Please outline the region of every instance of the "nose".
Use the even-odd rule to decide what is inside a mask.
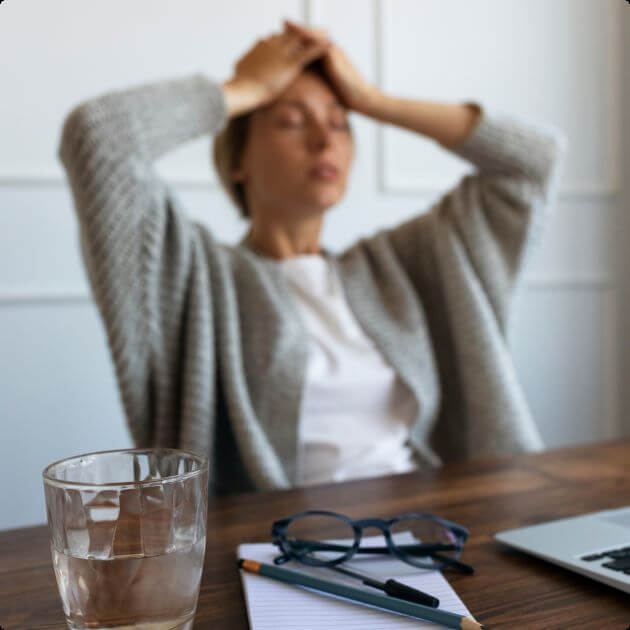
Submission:
[[[316,152],[321,151],[329,146],[331,141],[331,131],[326,123],[314,119],[309,126],[309,130],[307,140],[309,150]]]

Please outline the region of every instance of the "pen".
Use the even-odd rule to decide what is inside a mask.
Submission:
[[[427,593],[420,590],[399,582],[393,579],[389,579],[385,582],[381,582],[349,569],[343,566],[338,565],[328,567],[338,572],[361,580],[364,584],[384,591],[387,595],[412,602],[435,608],[439,607],[439,599]]]
[[[328,581],[309,575],[267,564],[245,559],[238,559],[238,567],[246,571],[275,579],[287,583],[301,585],[323,592],[339,596],[356,602],[360,602],[420,619],[429,621],[459,630],[487,630],[487,628],[468,617],[395,598],[354,588],[343,584]]]

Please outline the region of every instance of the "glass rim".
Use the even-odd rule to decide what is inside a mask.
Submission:
[[[184,449],[166,448],[158,447],[154,448],[114,449],[84,453],[60,459],[49,464],[42,470],[43,482],[58,487],[89,488],[117,488],[161,486],[165,483],[171,483],[194,478],[209,470],[209,461],[208,456]],[[200,465],[199,469],[180,474],[171,475],[157,479],[135,481],[131,480],[125,481],[100,483],[62,480],[52,476],[49,472],[53,467],[86,457],[122,453],[179,453],[190,457],[199,461]]]

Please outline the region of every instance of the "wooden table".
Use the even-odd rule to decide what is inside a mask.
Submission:
[[[248,627],[239,578],[235,565],[235,546],[240,542],[267,542],[271,523],[276,518],[306,509],[333,509],[354,517],[389,516],[408,511],[429,511],[466,525],[471,533],[463,558],[477,567],[475,576],[445,574],[477,619],[493,629],[625,630],[630,624],[630,597],[621,592],[494,543],[493,532],[548,519],[630,504],[630,441],[546,452],[542,455],[487,459],[447,466],[440,470],[303,489],[233,496],[210,502],[206,562],[194,629],[239,630]],[[51,563],[46,526],[0,532],[0,625],[6,630],[65,629]]]

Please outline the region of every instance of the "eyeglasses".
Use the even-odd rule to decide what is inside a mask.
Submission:
[[[440,570],[450,568],[469,574],[474,572],[473,566],[458,561],[469,533],[465,527],[431,514],[419,513],[402,514],[389,520],[375,519],[354,520],[344,515],[327,511],[306,511],[275,521],[272,526],[272,541],[282,551],[282,555],[274,559],[274,564],[282,564],[293,559],[308,565],[333,567],[347,561],[356,554],[390,554],[406,563],[419,568]],[[376,528],[382,532],[386,546],[360,547],[363,530],[370,527]],[[352,545],[338,541],[352,540]]]

